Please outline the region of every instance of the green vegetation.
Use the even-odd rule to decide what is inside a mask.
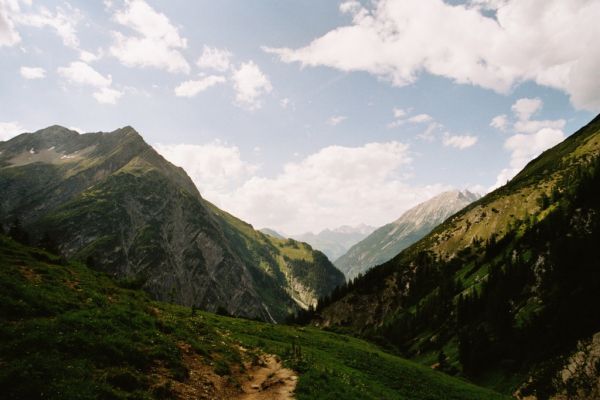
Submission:
[[[229,376],[226,381],[235,389],[243,377],[242,359],[259,351],[278,354],[286,364],[300,373],[297,394],[298,399],[501,399],[500,395],[383,352],[374,345],[361,340],[316,329],[269,324],[220,316],[176,305],[152,301],[144,292],[126,288],[135,285],[127,281],[118,285],[106,276],[78,263],[71,263],[44,251],[22,245],[0,235],[0,391],[5,399],[37,399],[145,399],[178,397],[174,387],[189,380],[191,366],[186,362],[184,354],[188,349],[219,375]],[[248,349],[249,355],[241,354],[239,343]]]
[[[576,349],[578,341],[587,339],[600,330],[600,312],[595,305],[600,303],[600,273],[596,248],[600,238],[600,120],[596,119],[573,136],[533,161],[507,185],[491,193],[449,219],[425,238],[390,261],[340,288],[321,301],[315,315],[303,318],[321,320],[335,329],[368,337],[395,352],[429,365],[443,352],[448,372],[460,373],[490,387],[510,394],[520,387],[523,395],[532,394],[543,400],[556,393],[571,393],[576,389],[585,396],[594,385],[557,378],[567,356]]]
[[[267,321],[281,321],[301,307],[307,308],[344,281],[343,275],[326,258],[306,244],[274,238],[255,231],[252,226],[222,211],[202,198],[192,181],[183,170],[166,161],[130,126],[108,133],[100,132],[80,135],[61,126],[53,126],[34,133],[24,134],[0,144],[0,227],[5,229],[17,220],[33,245],[46,247],[71,259],[86,262],[95,269],[119,278],[138,282],[155,299]]]

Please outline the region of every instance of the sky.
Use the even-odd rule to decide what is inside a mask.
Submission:
[[[55,124],[84,132],[111,131],[130,124],[169,161],[185,169],[206,199],[259,228],[267,227],[291,234],[365,223],[376,227],[395,220],[407,209],[447,189],[465,189],[485,193],[505,183],[541,152],[565,139],[600,112],[600,23],[600,0],[384,0],[356,1],[272,0],[166,1],[150,0],[74,1],[0,0],[0,141]]]

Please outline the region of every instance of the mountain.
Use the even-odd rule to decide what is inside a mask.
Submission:
[[[335,260],[346,252],[353,245],[363,239],[372,232],[374,228],[364,224],[353,227],[349,226],[342,226],[335,229],[326,229],[316,234],[310,232],[296,235],[292,235],[293,239],[308,243],[313,247],[321,251],[327,255],[330,260]]]
[[[353,246],[343,255],[334,261],[334,265],[344,273],[347,279],[354,279],[357,275],[365,272],[374,266],[384,263],[429,233],[433,228],[458,211],[479,198],[479,196],[468,191],[463,192],[455,190],[442,193],[426,201],[407,211],[398,219],[377,229],[368,236]]]
[[[320,303],[313,321],[318,325],[347,331],[368,337],[406,356],[427,364],[443,359],[448,371],[463,374],[478,382],[524,398],[562,398],[579,399],[598,398],[600,394],[600,335],[600,270],[598,260],[598,245],[600,241],[600,115],[587,125],[531,162],[507,184],[466,207],[437,227],[428,235],[386,263],[370,270],[361,278],[334,291],[330,298]]]
[[[22,134],[6,142],[0,142],[0,223],[5,230],[22,230],[31,243],[58,251],[69,259],[81,260],[98,269],[143,288],[158,299],[209,310],[277,322],[291,312],[314,303],[344,280],[343,275],[319,252],[302,243],[267,236],[253,229],[250,225],[219,209],[204,199],[184,170],[169,163],[145,142],[133,128],[127,127],[109,133],[103,132],[80,134],[59,126],[54,126],[32,133]]]
[[[269,228],[263,228],[258,230],[261,232],[267,235],[269,235],[278,239],[285,239],[285,236],[274,230]]]
[[[298,398],[303,399],[406,399],[423,400],[444,398],[454,400],[507,399],[502,395],[384,352],[375,345],[355,338],[310,327],[295,327],[227,317],[151,300],[146,293],[114,280],[77,262],[68,262],[63,258],[40,249],[25,246],[0,234],[0,392],[5,400],[39,399],[60,400],[91,399],[182,399],[223,400]]]

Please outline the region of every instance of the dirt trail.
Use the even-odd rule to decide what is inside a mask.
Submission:
[[[193,351],[190,345],[186,343],[178,343],[182,351],[183,361],[189,372],[187,379],[180,381],[172,379],[168,370],[163,366],[156,367],[151,375],[154,382],[154,390],[163,390],[170,397],[182,400],[293,400],[298,377],[294,371],[283,367],[281,362],[275,355],[265,354],[252,356],[253,362],[249,361],[244,362],[244,366],[231,367],[231,376],[219,376],[214,371],[214,367],[208,364],[206,359]],[[240,346],[239,349],[247,358],[248,350]]]
[[[280,361],[273,355],[263,355],[258,366],[250,367],[248,373],[250,379],[246,382],[242,383],[243,394],[241,394],[235,399],[242,400],[285,400],[294,399],[294,393],[298,378],[294,371],[283,367]]]

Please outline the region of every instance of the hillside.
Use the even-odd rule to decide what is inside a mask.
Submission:
[[[390,260],[400,252],[428,234],[430,231],[449,217],[480,197],[468,191],[461,192],[456,190],[442,193],[422,203],[407,211],[398,219],[377,229],[368,236],[353,246],[339,258],[333,264],[344,273],[347,279],[353,279],[360,274],[364,273],[371,268]]]
[[[596,248],[600,240],[600,117],[530,163],[506,185],[470,205],[433,230],[430,234],[387,263],[371,270],[365,276],[334,292],[332,297],[321,303],[315,320],[319,325],[346,330],[372,338],[402,354],[429,365],[440,357],[447,358],[448,371],[463,373],[481,383],[511,393],[518,389],[522,396],[533,395],[540,399],[565,394],[573,398],[595,398],[598,394],[598,365],[596,332],[600,332],[600,315],[597,307],[591,306],[600,302],[600,272]],[[580,355],[571,357],[579,349]]]
[[[294,239],[308,243],[314,248],[319,250],[326,254],[331,261],[335,260],[344,254],[354,245],[369,235],[375,228],[362,224],[354,227],[348,226],[343,226],[333,229],[326,229],[316,233],[309,232],[292,236]]]
[[[204,200],[185,171],[167,162],[130,126],[108,133],[103,132],[80,134],[59,126],[53,126],[34,133],[26,133],[0,144],[0,223],[5,231],[16,227],[26,233],[30,242],[59,252],[66,257],[83,261],[115,277],[133,281],[158,299],[204,309],[266,320],[281,320],[299,307],[307,307],[342,282],[344,277],[325,257],[308,246],[294,242],[278,242],[256,231],[249,225],[220,210]]]
[[[152,301],[145,292],[131,289],[128,281],[115,282],[105,275],[42,250],[25,246],[0,235],[0,389],[4,399],[165,399],[225,399],[230,400],[256,398],[273,399],[285,398],[293,388],[297,399],[440,399],[503,399],[500,395],[384,352],[373,345],[358,339],[310,328],[297,328],[224,317],[176,305]]]

